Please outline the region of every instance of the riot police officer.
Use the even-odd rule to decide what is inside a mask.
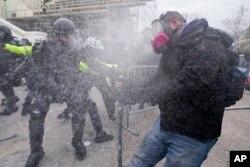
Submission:
[[[102,142],[112,140],[113,136],[105,133],[102,128],[96,105],[89,97],[88,92],[92,85],[87,83],[89,82],[88,76],[79,71],[79,63],[80,61],[78,55],[74,52],[78,43],[77,30],[75,24],[71,21],[64,18],[60,18],[53,23],[53,33],[54,31],[53,39],[45,42],[38,49],[33,51],[33,58],[38,70],[37,78],[40,82],[37,86],[37,94],[32,105],[29,122],[30,142],[31,154],[30,154],[26,163],[26,167],[32,167],[37,166],[44,153],[42,145],[44,130],[44,123],[46,115],[49,109],[50,104],[54,102],[66,102],[73,115],[72,118],[72,134],[73,132],[72,144],[75,149],[75,154],[79,160],[83,160],[86,154],[86,149],[82,140],[86,112],[92,112],[92,119],[96,119],[94,127],[98,131],[95,140],[97,142]]]
[[[21,83],[21,79],[16,77],[15,72],[16,72],[15,68],[17,67],[19,62],[18,59],[17,55],[14,54],[1,49],[0,50],[0,90],[3,94],[6,100],[5,108],[4,109],[0,114],[1,115],[9,115],[16,111],[17,111],[18,107],[16,106],[16,102],[20,99],[16,96],[13,88],[20,85]],[[0,41],[1,45],[4,43],[9,43],[17,45],[18,44],[17,42],[12,35],[12,34],[9,28],[5,26],[1,25],[0,28]]]
[[[85,40],[85,47],[88,53],[87,53],[90,60],[89,61],[92,68],[96,71],[103,74],[104,76],[108,76],[110,80],[111,83],[118,65],[117,64],[113,64],[107,63],[99,59],[106,55],[105,49],[102,44],[101,41],[95,38],[91,37],[90,37]],[[114,121],[116,120],[115,113],[115,104],[116,100],[111,86],[109,86],[106,80],[106,77],[97,77],[93,76],[93,86],[95,86],[100,92],[107,110],[108,115],[110,120]]]
[[[91,68],[92,72],[94,71],[96,73],[89,73],[89,69],[82,69],[82,72],[87,73],[92,80],[92,86],[96,87],[100,92],[103,100],[110,120],[114,121],[116,120],[115,113],[115,105],[116,99],[115,99],[112,87],[107,83],[106,78],[107,76],[111,81],[113,78],[118,65],[116,64],[111,64],[100,60],[99,57],[106,54],[103,46],[100,40],[97,39],[92,37],[88,37],[84,42],[84,51],[81,55],[82,60],[88,65],[88,68]],[[68,119],[70,118],[69,113],[70,111],[67,107],[62,113],[58,115],[59,120],[60,119],[65,118],[63,119]]]

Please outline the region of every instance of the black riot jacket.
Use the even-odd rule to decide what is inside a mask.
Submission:
[[[223,32],[210,27],[205,19],[195,20],[187,25],[186,26],[182,34],[178,40],[172,42],[166,51],[162,56],[158,72],[154,79],[147,85],[147,89],[151,94],[151,96],[157,98],[159,103],[159,107],[161,112],[161,129],[193,137],[198,139],[217,138],[221,133],[221,128],[224,111],[225,90],[226,78],[229,68],[229,63],[234,62],[236,58],[229,55],[227,55],[228,47],[232,44],[233,40]]]
[[[9,82],[10,79],[9,76],[14,70],[15,72],[15,68],[21,63],[20,56],[17,55],[4,50],[0,51],[0,84],[5,82]],[[7,42],[14,45],[17,45],[17,41],[13,40],[9,40],[5,42]]]
[[[86,91],[87,93],[91,87],[91,84],[87,82],[89,82],[88,76],[83,74],[79,69],[79,55],[75,52],[70,50],[69,48],[58,41],[45,41],[40,47],[33,51],[33,55],[32,58],[37,70],[35,76],[39,81],[38,88],[38,92],[43,91],[48,91],[51,95],[59,97],[67,96],[75,94],[76,96],[80,91],[83,95]]]

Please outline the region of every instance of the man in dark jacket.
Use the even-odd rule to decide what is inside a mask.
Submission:
[[[198,19],[186,24],[186,21],[182,15],[174,11],[170,11],[160,16],[158,23],[162,26],[156,34],[153,43],[154,50],[158,53],[162,53],[159,69],[157,74],[149,83],[145,85],[146,92],[151,93],[148,97],[156,99],[159,104],[160,114],[143,140],[137,152],[129,163],[127,167],[145,167],[154,166],[162,159],[166,157],[165,167],[199,167],[206,158],[209,151],[216,142],[221,133],[221,128],[225,105],[225,86],[231,62],[236,61],[236,57],[231,54],[227,54],[229,46],[232,44],[233,40],[222,31],[209,27],[206,19]]]

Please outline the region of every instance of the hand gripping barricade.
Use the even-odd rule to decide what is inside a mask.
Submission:
[[[139,136],[139,134],[133,130],[129,128],[129,118],[130,112],[133,113],[139,112],[152,109],[152,107],[149,107],[142,110],[135,110],[136,107],[140,101],[138,101],[138,94],[136,94],[137,91],[149,77],[155,73],[158,67],[159,66],[154,66],[148,65],[146,66],[133,66],[127,69],[126,72],[125,76],[121,80],[123,84],[123,88],[120,93],[119,91],[118,93],[117,98],[119,104],[118,117],[118,167],[122,167],[122,130],[124,129],[136,136]],[[126,112],[126,126],[123,125],[123,113]]]
[[[156,65],[145,65],[141,66],[131,66],[128,70],[127,75],[127,79],[132,83],[136,85],[141,86],[152,76],[156,73],[158,66]],[[146,103],[138,101],[140,102],[138,104],[129,106],[130,110],[129,112],[127,109],[127,122],[126,120],[127,125],[125,126],[129,127],[129,114],[146,111],[156,108],[156,104],[150,104],[146,105],[144,104]]]

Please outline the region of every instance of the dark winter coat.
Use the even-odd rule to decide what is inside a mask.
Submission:
[[[157,97],[161,114],[161,128],[164,130],[185,135],[199,139],[217,138],[221,133],[221,128],[224,111],[225,89],[226,80],[230,62],[235,61],[235,57],[229,57],[227,48],[232,44],[233,40],[223,32],[209,27],[207,22],[205,19],[195,20],[187,25],[179,39],[172,42],[160,60],[159,70],[154,80],[148,85],[149,90],[152,94],[152,96]]]

